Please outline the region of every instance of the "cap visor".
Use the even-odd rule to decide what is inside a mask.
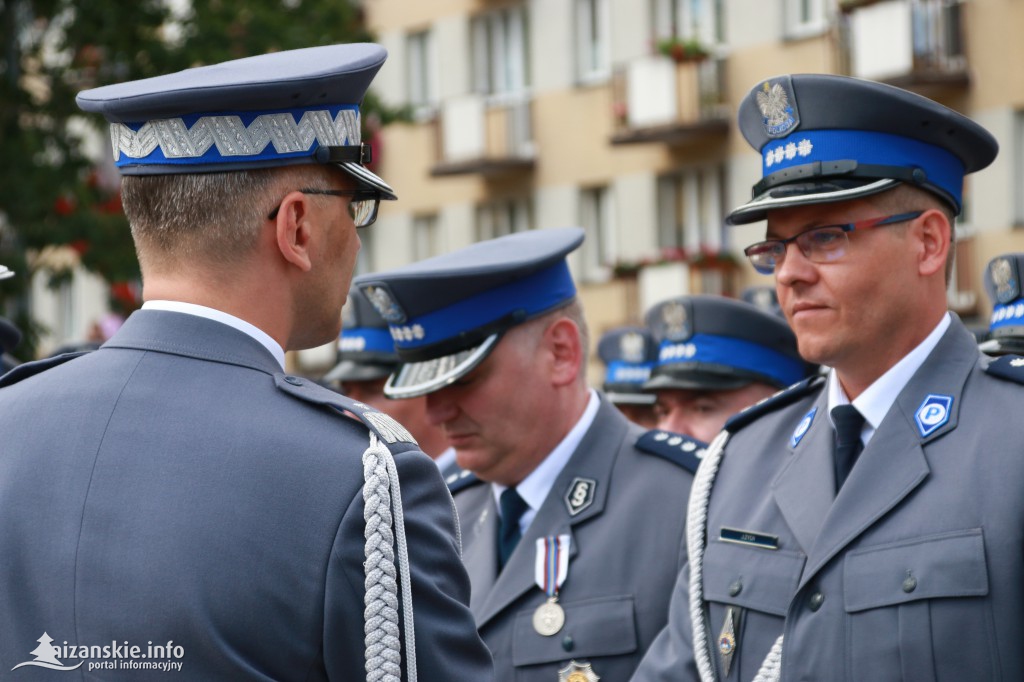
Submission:
[[[381,199],[386,200],[396,200],[397,198],[392,188],[381,178],[364,166],[358,163],[352,162],[344,162],[337,165],[343,170],[355,179],[361,188],[368,189],[379,193]]]
[[[386,364],[359,362],[348,360],[342,360],[323,377],[323,381],[328,382],[353,381],[370,381],[385,378],[394,370],[396,363]]]
[[[895,187],[900,181],[892,179],[881,179],[850,187],[840,187],[840,181],[827,181],[807,183],[796,183],[775,187],[763,193],[749,202],[735,209],[726,219],[727,223],[733,225],[745,224],[766,219],[768,210],[804,205],[837,202],[855,199],[879,193]],[[847,184],[852,181],[843,181]]]
[[[656,401],[657,396],[652,393],[641,393],[623,392],[609,391],[604,394],[613,404],[630,405],[653,405]]]
[[[417,397],[433,392],[451,384],[471,371],[485,359],[493,349],[501,334],[492,334],[480,345],[452,354],[420,362],[403,363],[391,376],[384,388],[384,393],[388,398],[399,399]]]
[[[984,353],[991,355],[1006,355],[1011,354],[1020,355],[1024,355],[1024,339],[1016,338],[991,338],[979,344],[979,349]]]
[[[5,266],[0,265],[0,280],[4,280],[13,277],[16,273]]]
[[[741,388],[754,382],[751,377],[726,375],[701,371],[683,371],[670,374],[661,374],[650,379],[643,386],[644,390],[653,391],[670,389],[681,390],[731,390]]]

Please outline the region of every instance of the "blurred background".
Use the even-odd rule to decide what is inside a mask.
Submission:
[[[1024,248],[1024,0],[362,0],[140,0],[0,0],[0,262],[17,273],[0,284],[0,311],[27,333],[14,355],[22,361],[81,343],[97,343],[138,305],[141,288],[104,122],[78,113],[73,95],[81,89],[274,50],[373,39],[390,51],[363,111],[364,138],[374,146],[374,169],[396,189],[400,201],[382,203],[380,220],[362,236],[359,272],[387,269],[515,231],[581,225],[588,237],[571,262],[595,338],[614,326],[642,323],[643,311],[671,295],[706,293],[736,296],[748,286],[772,283],[746,265],[741,248],[763,237],[764,223],[728,228],[722,222],[730,208],[745,201],[760,173],[760,157],[747,146],[734,122],[740,99],[761,80],[782,73],[821,72],[866,77],[918,92],[974,118],[997,136],[1002,151],[993,166],[968,178],[958,232],[956,275],[948,292],[950,307],[969,323],[985,326],[991,309],[980,282],[984,266],[995,255]],[[316,375],[334,366],[336,345],[289,355],[290,370]],[[596,357],[591,378],[601,382]]]

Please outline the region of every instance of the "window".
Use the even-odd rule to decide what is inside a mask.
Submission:
[[[413,260],[417,261],[441,254],[444,250],[441,233],[436,214],[414,216],[412,227],[412,250]]]
[[[529,85],[527,50],[528,41],[526,11],[524,7],[517,6],[483,14],[473,19],[471,29],[473,81],[475,91],[482,94],[495,95],[521,94]]]
[[[576,24],[577,77],[580,83],[592,83],[606,80],[610,72],[610,28],[608,0],[575,0]]]
[[[477,210],[476,233],[476,240],[481,241],[532,229],[532,216],[529,203],[526,199],[512,199],[492,202],[479,206]]]
[[[787,38],[799,38],[819,34],[827,28],[826,17],[826,0],[784,0],[784,30]]]
[[[726,211],[724,192],[724,169],[721,165],[689,170],[661,177],[658,183],[657,195],[658,205],[658,243],[662,249],[683,248],[691,255],[701,250],[720,251],[723,245],[724,216]]]
[[[1014,157],[1014,181],[1012,186],[1019,189],[1013,192],[1015,202],[1014,209],[1014,225],[1018,227],[1024,227],[1024,191],[1019,188],[1024,188],[1024,110],[1015,112],[1014,119],[1013,144],[1012,153]]]
[[[611,264],[615,261],[616,246],[614,236],[614,228],[612,194],[607,187],[596,187],[582,190],[580,196],[580,222],[585,231],[585,238],[580,250],[581,267],[580,274],[583,281],[598,282],[607,280],[611,275]]]
[[[695,41],[706,46],[714,45],[724,42],[724,0],[651,0],[652,36],[656,43],[674,38],[685,41]]]
[[[436,61],[432,36],[429,30],[408,34],[406,41],[407,68],[406,73],[408,102],[413,108],[415,117],[422,118],[433,115],[438,99]]]

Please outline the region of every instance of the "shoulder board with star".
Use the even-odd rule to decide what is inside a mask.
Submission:
[[[985,372],[989,374],[1005,380],[1013,381],[1017,383],[1024,384],[1024,357],[1017,355],[1005,355],[991,361],[985,368]]]
[[[480,483],[484,482],[468,470],[461,470],[452,474],[446,478],[445,483],[448,485],[449,491],[453,495],[458,492]]]
[[[707,447],[706,443],[686,435],[655,429],[647,432],[640,437],[635,444],[636,449],[641,451],[667,460],[691,472],[696,472]]]
[[[296,398],[313,404],[326,406],[352,415],[362,422],[370,431],[374,433],[386,444],[407,443],[419,445],[405,427],[388,415],[360,402],[353,400],[328,389],[311,380],[291,375],[277,374],[273,378],[278,389]]]
[[[742,410],[728,419],[723,427],[730,433],[734,433],[762,416],[772,412],[792,403],[801,398],[815,392],[825,384],[826,377],[822,375],[816,375],[792,385]]]
[[[16,366],[0,377],[0,388],[15,384],[19,382],[76,358],[92,351],[77,351],[79,352],[68,353],[36,361],[24,363]]]

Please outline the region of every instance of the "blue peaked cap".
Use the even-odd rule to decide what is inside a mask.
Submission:
[[[653,404],[656,398],[655,394],[643,391],[643,385],[648,380],[657,358],[658,346],[648,329],[641,327],[620,327],[609,331],[602,335],[597,345],[597,354],[606,367],[606,377],[602,388],[611,402],[618,404]]]
[[[999,151],[995,138],[974,121],[932,100],[892,86],[856,78],[818,74],[781,75],[761,82],[740,102],[738,125],[747,142],[762,155],[762,179],[754,185],[751,201],[735,209],[726,220],[733,225],[765,219],[768,210],[806,204],[844,201],[882,192],[903,182],[938,195],[959,213],[962,208],[963,175],[988,167]]]
[[[756,382],[784,388],[808,376],[814,369],[799,356],[796,337],[783,318],[745,302],[720,296],[694,295],[678,297],[658,303],[647,312],[645,321],[659,345],[658,358],[650,379],[644,386],[646,390],[732,390]]]
[[[984,352],[995,355],[1013,354],[1024,354],[1024,285],[1021,278],[1024,273],[1024,253],[1012,253],[998,256],[992,259],[986,267],[984,278],[985,290],[993,305],[989,328],[989,339],[979,346]]]
[[[382,199],[395,199],[394,192],[386,182],[364,166],[370,162],[369,146],[361,142],[360,103],[372,79],[386,59],[386,51],[378,45],[365,43],[323,46],[260,55],[141,80],[100,87],[79,93],[75,100],[82,110],[103,114],[109,122],[115,164],[123,175],[145,175],[214,172],[329,162],[340,167],[362,187]]]
[[[386,320],[401,363],[385,388],[385,394],[393,398],[417,397],[446,386],[476,367],[493,349],[501,335],[510,328],[571,302],[577,293],[565,257],[582,243],[584,232],[580,227],[526,231],[474,244],[463,249],[381,273],[363,275],[354,279],[354,286],[362,292]]]

